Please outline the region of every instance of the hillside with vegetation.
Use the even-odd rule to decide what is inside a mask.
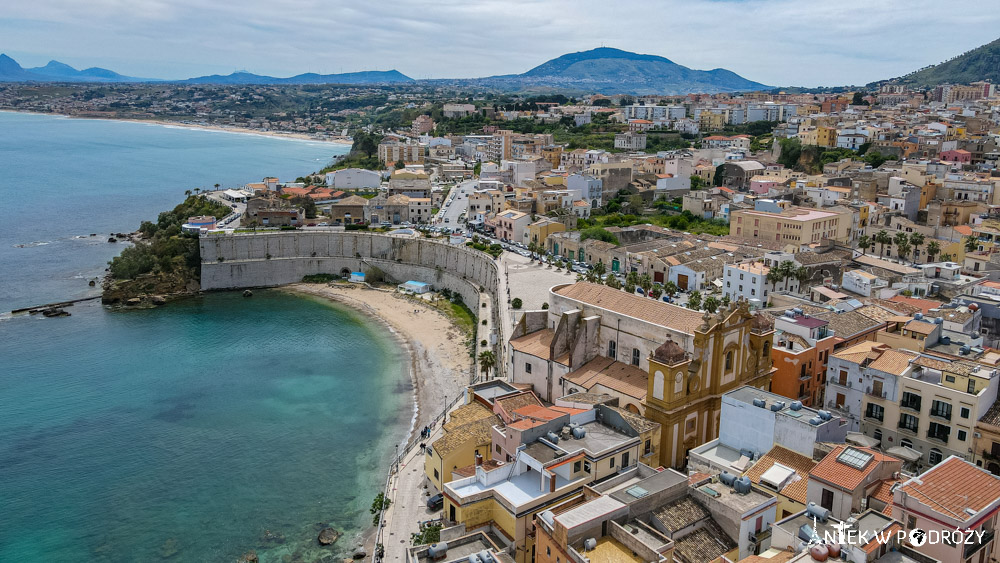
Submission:
[[[200,249],[197,235],[182,232],[181,227],[189,217],[204,215],[214,216],[220,219],[231,211],[229,207],[200,196],[190,195],[171,211],[161,212],[155,222],[143,221],[139,228],[140,238],[131,246],[126,248],[109,262],[109,272],[105,280],[102,300],[108,304],[121,303],[135,304],[157,297],[190,293],[199,289],[200,273]]]
[[[967,84],[978,81],[990,81],[994,83],[1000,82],[1000,38],[987,44],[971,50],[944,62],[924,68],[890,81],[916,86],[928,87],[946,83],[957,84]]]

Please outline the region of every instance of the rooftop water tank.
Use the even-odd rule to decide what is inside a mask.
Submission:
[[[802,315],[804,311],[800,308],[793,308],[793,312],[797,315]]]
[[[737,477],[736,476],[725,471],[723,471],[719,476],[720,481],[727,486],[732,486],[735,481]]]
[[[763,399],[756,398],[758,399],[753,399],[753,404],[755,407],[766,408],[766,401]]]
[[[740,494],[748,494],[751,490],[751,482],[748,476],[742,476],[734,482],[733,487],[736,492]]]
[[[807,524],[803,524],[799,529],[797,535],[799,538],[807,542],[811,540],[813,536],[813,528]]]
[[[597,543],[595,538],[587,538],[584,543],[584,547],[586,551],[591,551],[595,549],[597,544]]]
[[[771,405],[770,409],[775,412],[781,411],[785,406],[785,402],[783,401],[777,401]]]
[[[823,419],[817,416],[812,418],[809,421],[810,424],[814,426],[818,426],[823,423]]]
[[[559,438],[556,434],[552,432],[548,432],[546,435],[546,439],[550,442],[554,444],[556,444],[559,442]]]
[[[571,430],[573,438],[578,439],[583,439],[586,435],[586,430],[582,427],[576,427]]]
[[[826,523],[830,515],[830,510],[827,509],[818,505],[814,502],[809,502],[806,508],[806,512],[810,517],[814,517],[821,522]]]
[[[832,419],[832,417],[831,413],[825,410],[819,410],[817,413],[820,418],[827,421]]]
[[[949,345],[951,344],[951,340],[950,336],[942,336],[939,340],[942,345]]]
[[[444,542],[440,542],[433,544],[429,547],[427,552],[428,556],[434,559],[445,556],[448,550],[448,544]]]
[[[918,312],[913,315],[913,318],[916,320],[922,320],[923,318],[923,314]]]
[[[494,563],[497,561],[490,552],[486,550],[484,550],[478,553],[479,558],[482,563]]]
[[[795,411],[799,411],[802,407],[802,403],[801,402],[796,400],[792,402],[790,406],[791,410]]]
[[[933,321],[933,323],[939,325],[943,323],[943,318],[941,317],[935,317]]]
[[[811,547],[809,551],[810,555],[814,561],[823,562],[827,561],[829,557],[829,551],[826,545],[819,544]]]
[[[469,555],[467,559],[467,563],[482,563],[480,559],[477,554],[474,553]]]

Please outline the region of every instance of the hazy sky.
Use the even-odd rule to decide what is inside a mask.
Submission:
[[[288,76],[304,72],[326,73],[396,69],[414,78],[473,77],[522,72],[560,54],[604,46],[658,55],[695,69],[727,68],[747,78],[771,85],[826,85],[859,84],[892,77],[947,59],[1000,36],[1000,0],[839,0],[831,3],[814,0],[436,0],[421,2],[401,0],[346,2],[338,0],[241,0],[237,2],[205,0],[4,0],[0,15],[0,49],[28,68],[56,59],[79,68],[98,65],[132,76],[175,79],[244,69],[261,74]]]

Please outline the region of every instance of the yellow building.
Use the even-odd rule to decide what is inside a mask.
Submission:
[[[773,324],[758,314],[751,314],[747,301],[740,301],[714,315],[706,313],[700,326],[692,328],[692,354],[670,338],[649,357],[647,396],[645,402],[645,417],[661,425],[661,459],[664,466],[681,467],[686,464],[688,450],[718,437],[722,394],[744,385],[767,389],[774,371],[771,354],[774,331]]]
[[[525,244],[533,243],[544,246],[546,240],[550,234],[557,232],[562,232],[566,230],[566,226],[562,223],[543,217],[537,221],[528,225],[525,231]]]
[[[720,130],[724,128],[726,124],[726,118],[725,114],[719,113],[714,113],[707,111],[702,111],[699,117],[699,129],[702,131],[707,131]]]
[[[500,423],[500,418],[485,406],[477,402],[473,402],[460,407],[452,412],[443,427],[444,435],[425,449],[425,475],[438,491],[442,491],[444,484],[451,481],[453,471],[476,463],[476,455],[480,456],[485,460],[491,459],[491,431],[493,426]]]
[[[542,148],[541,156],[551,164],[552,168],[559,168],[563,151],[563,145],[550,145]]]
[[[817,137],[816,144],[821,147],[836,147],[838,133],[837,129],[833,127],[816,127],[816,133]]]
[[[740,210],[732,212],[730,218],[730,233],[737,236],[778,242],[787,245],[794,246],[796,251],[801,247],[820,243],[824,238],[845,244],[852,239],[853,211],[849,209],[837,208],[823,209],[805,208],[793,206],[778,212],[751,210]]]

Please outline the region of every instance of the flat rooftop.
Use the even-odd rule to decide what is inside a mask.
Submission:
[[[805,511],[799,513],[782,520],[775,522],[774,526],[780,527],[788,532],[797,539],[798,537],[798,530],[803,525],[807,525],[814,529],[822,540],[827,532],[832,537],[837,537],[838,529],[834,526],[840,522],[832,517],[825,523],[818,520],[814,522],[813,517],[809,516]]]
[[[772,405],[779,401],[784,403],[784,408],[774,414],[785,416],[799,421],[805,424],[809,424],[809,420],[819,415],[818,410],[805,406],[796,411],[791,409],[791,405],[794,400],[771,392],[762,390],[751,386],[744,386],[724,394],[724,397],[729,397],[752,406],[754,399],[761,399],[765,401],[765,408],[770,410]],[[819,425],[833,422],[832,418]]]
[[[760,506],[775,497],[771,495],[752,490],[748,493],[744,494],[737,493],[732,487],[727,486],[720,482],[707,484],[692,490],[691,495],[702,495],[703,502],[717,502],[743,513]],[[715,491],[720,494],[714,497],[706,492],[707,488]]]
[[[644,563],[644,560],[633,554],[633,552],[622,544],[609,536],[605,536],[597,541],[597,545],[594,550],[588,551],[582,554],[590,560],[595,562],[599,561],[603,563]]]
[[[559,439],[558,447],[567,453],[572,454],[585,450],[590,453],[595,454],[616,448],[636,439],[628,436],[598,422],[594,421],[580,425],[585,432],[585,436],[581,438]]]
[[[624,485],[604,493],[627,505],[647,495],[655,494],[677,486],[682,483],[686,484],[688,480],[687,476],[671,470],[666,470],[634,482],[630,479]]]
[[[494,485],[484,486],[477,480],[459,487],[453,487],[454,492],[461,497],[465,497],[491,491],[501,496],[515,506],[519,506],[539,498],[550,492],[548,486],[542,487],[542,475],[534,470],[529,470],[521,474],[499,482]],[[568,486],[572,482],[556,475],[556,489]]]
[[[470,555],[487,550],[493,551],[496,547],[487,538],[482,532],[478,532],[447,542],[448,549],[444,559],[432,559],[427,554],[427,548],[430,546],[419,546],[411,549],[411,552],[418,563],[425,563],[445,561],[449,562],[454,561],[466,561]]]
[[[555,519],[565,526],[567,530],[571,530],[576,527],[596,520],[603,519],[603,517],[625,508],[626,505],[608,496],[601,496],[556,516]]]

